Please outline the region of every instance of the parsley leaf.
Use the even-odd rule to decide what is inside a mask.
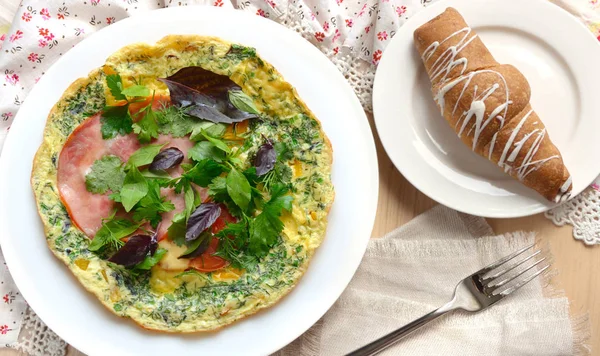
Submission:
[[[106,81],[107,85],[108,86],[113,97],[117,100],[126,100],[126,96],[122,93],[123,87],[122,80],[119,74],[112,74],[114,75],[109,75],[106,77]]]
[[[145,220],[149,221],[153,228],[156,228],[162,219],[161,215],[162,213],[172,211],[175,207],[173,203],[166,200],[160,193],[160,187],[157,181],[148,181],[148,192],[139,202],[135,210],[133,217],[134,221],[140,221]]]
[[[223,167],[212,159],[205,159],[199,162],[181,176],[184,178],[202,187],[207,187],[211,182],[215,178],[220,175],[223,171]]]
[[[112,155],[105,155],[100,159],[95,161],[86,177],[86,189],[90,192],[97,194],[106,194],[108,191],[117,192],[121,189],[125,175],[124,168],[123,170],[122,162],[119,157]]]
[[[90,244],[88,248],[91,251],[97,251],[106,245],[110,245],[117,249],[125,243],[121,239],[128,236],[136,231],[142,224],[136,224],[128,220],[120,218],[114,218],[114,216],[108,221],[103,223],[102,227],[97,232]]]
[[[211,159],[219,163],[224,161],[226,156],[225,152],[215,146],[212,142],[206,141],[199,142],[193,147],[188,151],[188,155],[192,160],[196,161],[200,161],[206,159]]]
[[[275,244],[279,235],[283,229],[284,225],[280,218],[281,214],[283,210],[291,211],[293,197],[286,194],[288,189],[283,186],[279,185],[274,187],[271,193],[271,199],[264,205],[263,210],[256,218],[250,221],[249,240],[248,251],[256,256],[261,257],[266,255],[271,247]]]
[[[212,199],[218,202],[223,202],[228,200],[229,196],[227,190],[226,177],[218,177],[214,178],[212,182],[208,186],[208,194],[214,198]]]
[[[165,145],[165,144],[157,144],[153,145],[148,145],[141,148],[134,152],[129,158],[127,164],[133,166],[138,167],[150,164],[156,156]]]
[[[132,125],[133,130],[138,136],[138,140],[142,143],[146,143],[150,142],[154,138],[158,138],[159,134],[159,127],[156,120],[156,116],[155,112],[151,108],[151,103],[147,108],[142,111],[143,117]]]
[[[150,95],[150,91],[146,86],[142,85],[134,85],[129,87],[122,90],[121,93],[123,95],[133,97],[145,97]]]
[[[121,190],[120,195],[121,202],[128,213],[147,193],[149,189],[148,185],[148,181],[145,179],[137,168],[137,167],[129,165],[128,168],[129,170],[125,177],[123,186]]]
[[[251,188],[249,183],[246,177],[241,173],[234,168],[233,167],[227,176],[226,181],[226,185],[227,191],[229,195],[235,204],[240,207],[244,211],[246,211],[250,202],[251,198]]]
[[[117,136],[118,135],[127,135],[133,131],[132,124],[133,126],[133,121],[129,111],[129,104],[122,106],[106,106],[102,112],[101,123],[101,128],[102,138],[106,140]]]
[[[167,251],[167,250],[162,248],[158,248],[154,255],[150,256],[150,255],[146,256],[144,260],[133,267],[133,269],[144,270],[149,270],[155,265],[163,258]]]

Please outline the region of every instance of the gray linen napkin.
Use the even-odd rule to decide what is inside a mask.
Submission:
[[[486,265],[535,240],[534,234],[520,232],[496,236],[484,219],[465,215],[442,206],[437,206],[382,238],[372,240],[357,273],[341,297],[325,316],[305,334],[279,352],[280,356],[295,355],[343,355],[427,313],[448,301],[458,281]],[[535,280],[508,298],[484,312],[473,314],[460,312],[445,316],[415,333],[382,354],[391,355],[430,356],[434,355],[487,356],[534,355],[555,356],[587,355],[591,352],[585,343],[590,328],[585,317],[574,319],[569,316],[569,301],[561,292],[553,289],[546,277]]]

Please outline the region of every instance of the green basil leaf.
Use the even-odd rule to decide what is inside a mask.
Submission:
[[[260,114],[252,99],[246,94],[240,90],[228,90],[228,94],[230,102],[238,109],[242,111],[254,114]]]
[[[150,164],[154,158],[166,144],[156,144],[154,145],[148,145],[141,148],[134,152],[130,157],[126,165],[132,165],[138,167]]]
[[[185,220],[187,221],[188,219],[195,207],[195,191],[194,189],[189,182],[184,186],[184,190],[185,212]]]
[[[210,136],[214,138],[221,138],[225,132],[226,128],[224,124],[217,123],[213,123],[208,121],[198,121],[193,127],[190,137],[191,141],[199,141],[205,139],[201,132],[204,131]]]
[[[149,270],[161,260],[167,252],[167,250],[162,248],[158,248],[154,254],[154,255],[150,256],[150,255],[146,256],[144,260],[133,267],[133,269],[144,270]]]
[[[126,211],[129,212],[148,192],[148,183],[137,168],[134,166],[130,166],[128,172],[125,177],[123,186],[120,193],[122,203]]]
[[[227,153],[231,153],[231,148],[221,140],[214,138],[207,134],[208,133],[204,130],[201,132],[205,139],[212,143],[215,146],[221,150]]]
[[[251,188],[249,183],[246,177],[242,173],[238,171],[233,167],[226,178],[227,191],[229,195],[236,205],[237,205],[244,211],[247,209],[250,202],[251,196]]]
[[[150,91],[146,86],[140,85],[134,85],[129,87],[122,90],[121,93],[126,96],[135,97],[145,97],[150,95]]]

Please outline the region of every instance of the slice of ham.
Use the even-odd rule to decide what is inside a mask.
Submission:
[[[125,136],[118,136],[112,139],[106,140],[102,139],[100,113],[88,118],[77,127],[67,139],[59,156],[57,178],[60,197],[73,223],[89,237],[93,238],[102,225],[102,219],[110,216],[116,208],[120,207],[105,194],[94,194],[88,191],[85,182],[86,175],[95,161],[106,155],[115,155],[125,163],[133,153],[141,147],[136,135],[132,133]],[[176,194],[172,188],[161,188],[161,194],[175,205],[175,209],[162,215],[162,220],[157,235],[161,241],[167,237],[167,231],[170,226],[175,215],[185,209],[185,203],[183,194]],[[212,271],[226,266],[227,262],[219,257],[211,255],[216,251],[217,243],[216,238],[208,250],[201,256],[195,259],[189,260],[189,266],[204,271]],[[161,135],[151,144],[165,144],[165,148],[175,147],[182,151],[187,158],[187,151],[196,144],[187,137],[175,138],[169,135]],[[194,185],[200,196],[201,200],[205,201],[207,197],[206,189]],[[171,177],[179,177],[183,171],[180,166],[169,171]],[[158,107],[164,103],[166,99],[162,98],[154,102],[153,107]],[[220,221],[234,221],[227,212]],[[165,240],[161,245],[169,246],[174,245]],[[118,214],[128,215],[121,208]],[[189,159],[185,158],[184,162],[189,164]],[[223,223],[219,230],[226,224]],[[177,268],[182,268],[180,263]]]

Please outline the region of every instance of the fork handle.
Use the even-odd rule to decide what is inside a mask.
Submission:
[[[452,310],[452,303],[448,303],[442,307],[435,310],[388,334],[346,355],[347,356],[363,356],[374,355],[384,350],[404,337],[415,331],[424,325]]]

